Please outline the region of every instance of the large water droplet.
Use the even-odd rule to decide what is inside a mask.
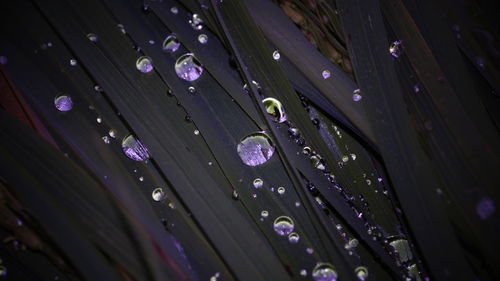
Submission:
[[[249,166],[255,166],[263,164],[269,160],[273,155],[275,150],[270,139],[265,133],[261,132],[257,132],[247,136],[241,140],[237,147],[237,152],[240,157],[245,164]]]
[[[399,257],[399,261],[403,262],[407,262],[412,259],[412,254],[411,249],[407,240],[405,239],[397,239],[390,241],[389,244],[393,249],[398,256]],[[390,237],[389,240],[391,240]]]
[[[203,21],[199,15],[197,14],[193,14],[191,19],[189,21],[190,24],[193,29],[197,30],[201,30],[203,27]]]
[[[360,281],[364,281],[368,279],[368,269],[364,266],[360,266],[356,268],[355,269],[354,271],[356,276]]]
[[[300,238],[299,234],[295,233],[297,232],[293,232],[288,235],[288,239],[290,243],[295,244],[299,242]]]
[[[131,159],[135,161],[146,161],[150,156],[147,148],[138,140],[132,135],[129,134],[129,135],[124,138],[122,142],[122,149],[126,156]]]
[[[164,193],[162,188],[157,188],[152,191],[152,197],[154,201],[161,201],[165,199],[166,198],[166,194]]]
[[[293,232],[294,228],[294,223],[292,219],[290,217],[286,216],[281,216],[277,218],[276,218],[273,225],[274,230],[281,236],[285,236],[288,235]]]
[[[54,101],[55,106],[59,111],[63,111],[63,112],[71,110],[73,107],[73,102],[70,96],[66,95],[60,95],[56,97]]]
[[[200,63],[192,53],[186,53],[177,59],[175,66],[175,70],[178,77],[187,81],[192,81],[196,80],[200,77],[203,72],[203,68]]]
[[[172,53],[178,50],[181,44],[180,43],[177,38],[174,34],[170,34],[172,35],[167,36],[163,42],[162,47],[163,51],[169,52]]]
[[[266,98],[262,100],[267,112],[268,113],[274,117],[276,122],[281,123],[285,122],[287,120],[284,108],[281,103],[281,102],[274,98]]]
[[[259,178],[256,178],[253,182],[253,186],[258,189],[262,187],[263,185],[263,180]]]
[[[312,272],[312,276],[315,281],[336,281],[338,277],[338,275],[334,267],[334,266],[329,263],[318,263],[315,267]]]
[[[136,62],[136,67],[140,72],[144,73],[148,73],[152,71],[153,69],[152,59],[147,56],[142,56],[138,58]]]
[[[391,55],[395,58],[399,58],[402,52],[402,41],[393,41],[395,42],[391,43],[389,50]]]

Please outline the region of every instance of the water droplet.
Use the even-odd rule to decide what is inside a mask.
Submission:
[[[0,65],[6,65],[8,62],[8,58],[5,56],[0,56]]]
[[[161,201],[165,199],[166,198],[166,194],[164,193],[162,188],[157,188],[152,191],[152,197],[154,201]]]
[[[108,134],[109,134],[110,137],[115,138],[117,137],[117,131],[114,129],[110,129]]]
[[[475,57],[474,60],[477,66],[483,69],[485,68],[486,64],[484,59],[480,57]]]
[[[336,281],[338,277],[338,275],[334,267],[334,266],[329,263],[317,263],[315,267],[312,272],[312,276],[315,281]]]
[[[323,170],[327,169],[326,168],[322,162],[322,160],[320,156],[318,155],[313,155],[315,156],[311,156],[310,161],[311,161],[311,165],[316,168],[323,171]]]
[[[292,219],[290,217],[286,216],[279,216],[279,217],[275,219],[273,226],[274,230],[279,234],[277,235],[284,236],[288,235],[293,232],[294,228],[294,223]]]
[[[260,84],[257,82],[253,80],[252,79],[252,83],[257,89],[259,92],[261,89]],[[250,93],[250,89],[248,85],[245,83],[243,87],[244,90],[246,94]]]
[[[356,154],[352,153],[350,155],[352,160],[356,160],[357,157]]]
[[[360,101],[362,98],[362,97],[360,89],[357,89],[353,91],[352,100],[356,102]]]
[[[279,193],[277,194],[283,195],[285,193],[286,189],[283,187],[278,187],[277,192]]]
[[[323,78],[326,79],[330,78],[331,74],[332,73],[328,70],[324,70],[322,73]]]
[[[306,146],[305,146],[302,151],[303,154],[307,155],[311,153],[312,151],[310,147]]]
[[[199,133],[199,130],[194,130],[194,134],[197,135],[199,135],[200,131]]]
[[[201,30],[203,27],[202,23],[204,22],[198,14],[193,14],[191,20],[190,18],[189,23],[193,29],[197,30]]]
[[[305,269],[301,269],[303,270],[300,270],[300,275],[304,277],[308,276],[307,275],[307,271]]]
[[[420,92],[420,88],[419,85],[415,85],[414,87],[414,91],[415,93],[419,93]]]
[[[178,50],[181,44],[180,43],[177,38],[174,34],[170,34],[172,35],[167,36],[163,42],[162,47],[163,51],[169,52],[172,53]]]
[[[253,199],[257,198],[257,194],[253,193],[255,194],[252,194],[252,198],[255,198]]]
[[[205,34],[200,34],[198,37],[198,41],[202,44],[206,44],[208,41],[208,36]]]
[[[490,217],[496,210],[496,208],[493,200],[489,198],[485,197],[486,198],[482,198],[477,204],[476,207],[476,211],[479,217],[484,220]]]
[[[175,64],[175,70],[178,77],[187,81],[194,81],[198,79],[203,72],[203,68],[200,63],[192,53],[186,53],[178,58]]]
[[[269,137],[265,133],[261,132],[257,132],[247,136],[241,140],[237,147],[237,152],[240,157],[245,164],[249,166],[257,166],[263,164],[269,160],[273,155],[275,150]]]
[[[144,181],[144,177],[142,176],[140,176],[139,179],[139,181],[143,182]]]
[[[232,193],[232,197],[235,201],[236,200],[239,198],[239,195],[237,191],[235,190],[234,189]]]
[[[277,50],[275,50],[272,55],[274,60],[276,60],[276,61],[280,59],[281,56],[279,51]]]
[[[96,119],[96,122],[100,124],[101,122],[102,124],[102,119],[99,115]]]
[[[351,250],[358,246],[359,242],[358,240],[354,238],[350,238],[348,242],[344,245],[344,248],[347,250]]]
[[[107,136],[103,136],[102,139],[104,142],[104,143],[109,144],[110,142],[110,138]]]
[[[68,111],[70,111],[73,107],[73,102],[70,96],[66,95],[60,95],[56,97],[54,101],[55,106],[58,110],[63,112]]]
[[[98,92],[103,92],[103,90],[101,86],[99,85],[95,85],[94,88],[95,91]]]
[[[150,156],[148,150],[140,141],[136,139],[133,135],[130,134],[124,138],[122,142],[122,149],[126,156],[131,159],[135,161],[146,161]]]
[[[263,218],[267,218],[269,214],[268,211],[264,210],[261,212],[261,217]]]
[[[389,51],[391,55],[395,58],[399,58],[402,52],[402,41],[394,41],[390,46]]]
[[[295,203],[295,207],[300,207],[301,203],[300,205],[300,202],[296,201]]]
[[[191,87],[188,87],[188,91],[192,94],[193,94],[197,91],[196,90],[193,86],[189,86]]]
[[[148,73],[152,71],[153,69],[152,59],[147,56],[142,56],[138,58],[136,62],[136,67],[140,72],[144,73]]]
[[[171,7],[170,10],[170,12],[174,14],[178,14],[178,8],[176,7]]]
[[[5,276],[7,276],[7,268],[4,266],[0,265],[0,277]]]
[[[389,244],[393,249],[398,256],[399,257],[399,261],[403,262],[407,262],[412,259],[412,254],[408,241],[405,239],[401,239],[395,238],[397,239],[393,240],[390,238],[387,240],[391,240],[393,241],[389,242]]]
[[[314,249],[310,248],[307,248],[306,251],[308,254],[313,254],[314,253]]]
[[[262,100],[267,112],[268,113],[274,117],[276,122],[281,123],[285,122],[287,120],[284,108],[281,103],[281,102],[274,98],[266,98]]]
[[[263,185],[263,180],[259,178],[256,178],[253,182],[253,186],[258,189],[262,187]]]
[[[70,59],[70,65],[72,66],[76,66],[78,64],[76,60],[74,59]]]
[[[299,242],[300,238],[300,236],[295,232],[293,232],[288,235],[288,239],[290,243],[295,244]]]
[[[345,156],[342,156],[342,160],[344,163],[349,161],[349,157],[347,155],[343,155]]]
[[[356,268],[355,267],[355,271],[354,269],[355,274],[358,279],[358,280],[363,281],[367,280],[368,276],[368,269],[364,266],[360,266]]]
[[[125,28],[123,24],[117,24],[117,26],[119,30],[122,34],[126,34],[126,32]]]
[[[94,43],[98,41],[98,37],[97,35],[93,33],[89,33],[88,35],[87,33],[87,37],[91,42],[95,42]]]

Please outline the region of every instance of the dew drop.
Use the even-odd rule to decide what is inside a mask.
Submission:
[[[297,232],[293,232],[288,235],[288,239],[290,243],[295,244],[299,242],[300,238],[299,234],[295,233]]]
[[[136,62],[136,67],[140,72],[144,73],[148,73],[152,71],[153,69],[152,59],[147,56],[142,56],[138,58]]]
[[[187,81],[194,81],[198,79],[203,72],[203,68],[200,63],[192,53],[186,53],[178,58],[175,64],[175,70],[178,77]]]
[[[268,161],[273,155],[275,150],[269,137],[265,133],[261,132],[257,132],[249,135],[243,138],[237,146],[237,152],[240,157],[245,164],[249,166],[256,166],[261,165]]]
[[[306,277],[307,275],[307,271],[305,269],[301,269],[303,270],[300,270],[300,274],[302,277]]]
[[[352,250],[358,246],[359,242],[357,239],[353,238],[351,238],[344,246],[345,249],[348,250]]]
[[[167,52],[172,53],[178,50],[181,44],[180,43],[177,38],[174,34],[170,34],[172,35],[167,36],[163,42],[162,47],[163,51]]]
[[[118,29],[119,29],[122,34],[126,34],[126,32],[125,28],[123,24],[117,24]]]
[[[110,138],[107,136],[103,136],[102,139],[104,142],[104,143],[109,144],[110,142]]]
[[[200,34],[198,37],[198,41],[202,44],[206,44],[208,41],[208,36],[205,34]]]
[[[390,45],[389,50],[390,54],[395,58],[399,58],[402,53],[402,41],[395,41]]]
[[[315,156],[311,156],[310,161],[311,161],[311,165],[316,168],[323,171],[323,170],[327,169],[326,168],[322,162],[322,160],[320,156],[318,155],[313,155]]]
[[[97,35],[93,33],[89,33],[88,35],[87,33],[87,37],[91,42],[95,42],[94,43],[98,41],[98,37]]]
[[[171,7],[170,10],[170,12],[174,14],[178,14],[178,8],[176,7]]]
[[[322,75],[323,78],[326,79],[330,78],[331,74],[332,73],[328,70],[323,70]]]
[[[288,235],[293,232],[294,228],[294,223],[292,219],[290,217],[286,216],[279,216],[279,217],[275,219],[273,226],[274,229],[276,233],[281,236],[285,236]]]
[[[344,163],[349,161],[349,157],[347,155],[343,155],[345,156],[342,156],[342,160]]]
[[[78,64],[76,60],[74,59],[70,59],[70,65],[72,66],[76,66]]]
[[[306,251],[308,254],[313,254],[314,253],[314,249],[310,248],[307,248]]]
[[[281,102],[274,98],[266,98],[262,100],[267,112],[268,113],[273,116],[276,122],[281,123],[285,122],[287,120],[284,108],[281,103]]]
[[[256,188],[258,189],[262,187],[263,185],[263,180],[259,178],[257,178],[253,181],[253,185],[255,189]]]
[[[412,254],[408,241],[405,239],[396,239],[389,242],[389,244],[393,249],[398,256],[399,257],[399,261],[403,262],[407,262],[412,259]]]
[[[286,189],[283,187],[278,187],[277,192],[279,192],[277,193],[281,195],[285,194]]]
[[[357,89],[353,91],[352,100],[356,102],[360,101],[362,98],[362,97],[360,89]]]
[[[56,97],[54,101],[55,106],[58,110],[63,112],[68,111],[70,111],[73,107],[73,102],[70,96],[66,95],[60,95]]]
[[[194,134],[197,135],[199,135],[200,131],[199,133],[199,130],[194,130]]]
[[[329,263],[317,263],[315,267],[312,272],[312,276],[315,281],[336,281],[338,277],[338,275],[334,267]]]
[[[368,269],[364,266],[358,266],[360,267],[356,267],[354,271],[356,276],[359,279],[357,280],[363,281],[367,280],[368,276]]]
[[[188,91],[192,94],[194,94],[196,91],[195,87],[191,86],[189,88],[188,86]]]
[[[117,131],[114,129],[110,129],[108,134],[109,134],[110,137],[115,138],[117,137]]]
[[[96,119],[96,122],[100,124],[101,122],[102,124],[102,117],[98,116]]]
[[[252,79],[252,83],[257,89],[259,92],[261,89],[260,84],[257,82],[253,80]],[[246,94],[250,93],[250,87],[245,83],[243,87],[244,90]]]
[[[350,155],[352,160],[356,160],[357,157],[356,154],[352,153]]]
[[[152,191],[152,197],[154,201],[161,201],[165,199],[166,197],[165,193],[164,193],[162,188],[157,188]]]
[[[201,30],[203,27],[203,21],[199,15],[197,14],[193,14],[191,20],[190,18],[189,23],[193,29],[197,30]]]
[[[280,59],[281,56],[279,51],[277,50],[275,50],[272,55],[274,60],[276,60],[276,61]]]
[[[264,210],[261,212],[261,217],[263,218],[267,218],[269,215],[268,211]]]
[[[150,156],[148,150],[140,141],[136,139],[133,135],[130,134],[124,138],[122,142],[122,149],[126,156],[131,159],[135,161],[146,161]]]

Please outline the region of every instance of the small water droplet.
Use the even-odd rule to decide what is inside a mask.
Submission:
[[[201,30],[203,27],[203,21],[199,15],[197,14],[193,14],[191,20],[190,18],[189,23],[193,29],[197,30]]]
[[[131,159],[135,161],[146,161],[150,156],[148,150],[140,141],[136,139],[133,135],[130,134],[124,138],[122,142],[122,149],[126,156]]]
[[[110,137],[115,138],[117,137],[117,131],[114,129],[110,129],[108,133]]]
[[[194,94],[196,91],[195,87],[191,86],[189,88],[188,86],[188,91],[192,94]]]
[[[362,98],[362,97],[360,89],[357,89],[353,91],[352,100],[356,102],[360,101]]]
[[[198,37],[198,41],[202,44],[206,44],[208,41],[208,36],[205,34],[200,34]]]
[[[152,191],[152,197],[154,201],[161,201],[165,199],[166,198],[166,194],[164,193],[162,188],[157,188]]]
[[[311,156],[310,161],[311,161],[311,165],[316,168],[323,171],[323,170],[327,169],[326,168],[322,162],[322,160],[320,156],[318,155],[313,155],[315,156]]]
[[[366,281],[368,277],[368,269],[364,266],[360,266],[356,268],[355,269],[354,271],[356,276],[360,281]]]
[[[263,218],[267,218],[269,214],[268,211],[264,210],[261,212],[261,217]]]
[[[236,200],[239,198],[239,195],[237,191],[235,190],[234,189],[232,193],[232,197],[235,201]]]
[[[253,199],[257,198],[257,194],[253,193],[255,194],[252,194],[252,198],[255,198]]]
[[[330,78],[331,74],[332,73],[328,70],[323,70],[322,75],[323,78],[326,79]]]
[[[70,65],[72,66],[76,66],[78,64],[76,60],[74,59],[70,59]]]
[[[310,147],[309,146],[305,146],[302,151],[303,154],[305,155],[309,155],[312,151]]]
[[[99,115],[96,119],[96,122],[100,124],[101,122],[102,124],[102,119]]]
[[[181,44],[180,43],[177,38],[174,34],[170,34],[172,35],[167,36],[163,42],[162,47],[163,51],[169,52],[172,53],[178,50]]]
[[[138,58],[136,62],[136,67],[140,72],[144,73],[148,73],[152,71],[153,69],[152,59],[147,56],[142,56]]]
[[[352,153],[350,155],[352,160],[356,160],[357,157],[356,154]]]
[[[314,249],[310,248],[307,248],[306,251],[308,254],[313,254],[314,253]]]
[[[279,192],[277,193],[281,195],[285,194],[286,189],[283,187],[278,187],[277,192]]]
[[[301,205],[301,203],[297,201],[295,203],[295,207],[300,207]]]
[[[55,106],[58,110],[63,112],[68,111],[70,111],[73,107],[73,102],[70,96],[66,95],[60,95],[56,97],[54,101]]]
[[[194,81],[200,78],[200,77],[203,72],[203,68],[200,63],[192,53],[186,53],[178,58],[175,64],[175,70],[178,77],[187,81]]]
[[[413,87],[415,93],[419,93],[420,92],[420,88],[419,85],[415,85],[414,88]]]
[[[257,132],[247,136],[241,140],[237,147],[237,152],[240,157],[245,164],[249,166],[257,166],[263,164],[269,160],[273,155],[275,150],[269,137],[265,133],[261,132]]]
[[[144,181],[144,177],[142,176],[140,176],[139,179],[139,181],[143,182]]]
[[[109,144],[110,142],[110,138],[107,136],[103,136],[102,139],[104,142],[104,143]]]
[[[253,80],[252,79],[252,83],[257,89],[259,92],[261,89],[260,84],[257,82]],[[248,85],[245,83],[243,87],[244,90],[246,94],[250,93],[250,89]]]
[[[281,236],[285,236],[290,234],[294,229],[294,223],[292,219],[290,217],[286,216],[278,216],[280,217],[276,218],[273,224],[273,227],[276,233]]]
[[[279,51],[277,50],[275,50],[272,55],[274,60],[276,60],[276,61],[280,59],[281,56]]]
[[[117,24],[117,26],[119,30],[122,34],[126,34],[126,32],[125,28],[123,24]]]
[[[344,163],[349,161],[349,157],[347,155],[343,155],[345,156],[342,156],[342,160]]]
[[[171,7],[170,10],[170,12],[174,14],[178,14],[178,8],[176,7]]]
[[[399,58],[402,53],[402,41],[394,41],[390,46],[389,51],[392,57],[393,56],[395,58]]]
[[[103,90],[101,86],[99,85],[95,85],[94,88],[95,91],[98,92],[103,92]]]
[[[338,275],[334,266],[329,263],[317,263],[315,267],[312,272],[312,276],[315,281],[336,281],[338,277]]]
[[[354,238],[350,238],[346,244],[345,243],[344,248],[347,250],[351,250],[358,246],[359,242],[358,240]]]
[[[97,35],[93,33],[89,33],[88,35],[87,33],[87,37],[91,42],[95,42],[94,43],[98,41],[98,37]]]
[[[406,239],[392,238],[388,238],[389,242],[389,244],[393,249],[398,256],[400,262],[407,262],[412,259],[412,253],[408,242]]]
[[[199,133],[199,130],[194,130],[194,134],[197,135],[199,135],[200,131]]]
[[[257,178],[253,181],[253,185],[255,189],[256,188],[258,189],[262,187],[263,185],[263,180],[259,178]]]
[[[303,270],[300,270],[300,274],[302,277],[306,277],[307,275],[307,271],[305,269],[301,269]]]
[[[299,242],[300,238],[299,234],[295,233],[297,232],[293,232],[288,235],[288,239],[290,243],[295,244]]]
[[[274,98],[266,98],[262,100],[267,112],[268,113],[273,116],[276,122],[281,123],[285,122],[287,120],[284,108],[281,103],[281,102]]]

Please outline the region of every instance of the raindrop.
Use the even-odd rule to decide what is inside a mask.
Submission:
[[[234,189],[232,193],[232,197],[235,201],[236,200],[239,198],[239,195],[237,191],[235,190]]]
[[[96,122],[100,124],[101,122],[102,124],[102,119],[100,116],[96,118]]]
[[[87,33],[87,37],[91,42],[95,42],[94,43],[98,41],[98,37],[97,35],[93,33],[89,33],[88,35]]]
[[[329,263],[317,263],[315,267],[312,272],[312,276],[315,281],[336,281],[338,277],[338,275],[334,267]]]
[[[288,239],[290,243],[295,244],[299,242],[300,238],[300,236],[295,232],[293,232],[288,235]]]
[[[390,46],[389,51],[391,55],[395,58],[399,58],[402,52],[402,41],[394,41]]]
[[[347,155],[343,155],[345,156],[342,156],[342,160],[344,163],[349,161],[349,157]]]
[[[311,248],[307,248],[306,251],[308,254],[313,254],[314,252],[315,251]]]
[[[178,8],[176,7],[171,7],[170,10],[170,12],[174,14],[178,14]]]
[[[205,34],[200,34],[198,37],[198,41],[202,44],[206,44],[208,41],[208,36]]]
[[[322,160],[320,156],[318,155],[313,155],[315,156],[311,156],[310,161],[311,161],[311,165],[316,168],[323,171],[323,170],[327,169],[326,168],[322,162]]]
[[[198,14],[193,14],[191,19],[189,20],[189,24],[191,25],[193,29],[197,30],[201,30],[203,27],[202,22],[203,24],[203,21]]]
[[[122,34],[126,34],[126,31],[123,24],[117,24],[118,29],[119,29]]]
[[[355,274],[358,279],[358,280],[363,281],[367,280],[368,276],[368,269],[364,266],[360,266],[356,268],[355,267],[355,271],[354,269]]]
[[[269,137],[263,132],[257,132],[249,135],[243,138],[237,146],[237,152],[240,157],[245,164],[249,166],[257,166],[263,164],[269,160],[273,155],[275,150]]]
[[[358,239],[352,238],[344,245],[344,248],[347,250],[351,250],[357,247],[359,243]]]
[[[148,73],[152,71],[153,70],[152,59],[147,56],[142,56],[138,58],[136,62],[136,67],[140,72],[144,73]]]
[[[188,87],[188,91],[192,94],[193,94],[197,91],[196,90],[193,86],[189,86],[191,87]]]
[[[307,155],[311,153],[312,151],[310,147],[306,146],[305,146],[302,151],[303,154]]]
[[[76,66],[78,64],[76,60],[74,59],[70,59],[70,65],[72,66]]]
[[[408,241],[405,239],[397,239],[392,241],[388,243],[393,249],[399,257],[399,261],[403,262],[407,262],[412,259],[412,254]]]
[[[197,135],[199,135],[199,130],[194,130],[194,134]]]
[[[300,275],[304,277],[308,276],[307,275],[307,271],[305,269],[301,269],[303,270],[300,270]]]
[[[94,88],[95,91],[98,92],[103,92],[103,90],[101,86],[99,85],[95,85]]]
[[[285,192],[286,191],[284,187],[278,187],[277,192],[279,193],[277,194],[283,195]]]
[[[353,91],[352,100],[356,102],[357,102],[361,100],[362,98],[361,92],[360,89],[356,89]]]
[[[161,201],[165,199],[166,198],[166,194],[164,193],[162,188],[157,188],[152,191],[152,197],[154,201]]]
[[[60,95],[56,97],[54,101],[55,106],[58,110],[63,112],[68,111],[70,111],[73,107],[73,102],[70,96],[64,95]]]
[[[300,202],[296,201],[295,203],[295,207],[300,207],[301,203],[300,205]]]
[[[331,74],[332,73],[328,70],[324,70],[322,73],[323,78],[326,79],[330,78]]]
[[[276,122],[281,123],[285,122],[287,120],[285,112],[281,102],[274,98],[266,98],[262,100],[267,112],[268,113],[273,116],[274,116]]]
[[[117,131],[114,129],[110,129],[108,134],[109,134],[110,137],[115,138],[116,138],[117,134]]]
[[[144,177],[142,176],[140,176],[139,179],[139,181],[143,182],[144,181]]]
[[[122,149],[126,156],[131,159],[135,161],[146,161],[150,156],[148,150],[140,141],[136,139],[133,135],[130,134],[124,138],[122,142]]]
[[[178,77],[187,81],[194,81],[198,79],[203,72],[203,68],[200,63],[192,53],[186,53],[178,58],[175,64],[175,70]]]
[[[274,230],[281,236],[285,236],[288,235],[293,232],[294,228],[294,223],[292,219],[290,217],[286,216],[281,216],[277,218],[276,218],[273,225]]]
[[[262,187],[263,185],[263,180],[259,178],[256,178],[253,182],[253,186],[258,189]]]
[[[352,160],[356,160],[357,157],[356,154],[352,153],[350,155]]]
[[[181,44],[180,43],[177,38],[174,34],[170,34],[172,35],[167,36],[163,42],[162,47],[163,51],[169,52],[172,53],[178,50]]]
[[[277,50],[275,50],[272,55],[274,60],[276,60],[276,61],[280,59],[281,56],[279,51]]]
[[[109,144],[110,142],[110,138],[107,136],[103,136],[102,139],[104,142],[104,143]]]
[[[269,214],[268,211],[264,210],[261,212],[261,217],[263,218],[267,218]]]

